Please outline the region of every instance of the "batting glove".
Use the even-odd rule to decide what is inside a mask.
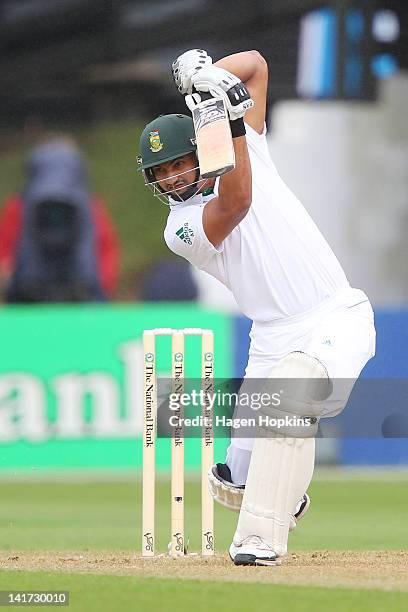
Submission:
[[[193,94],[185,96],[185,102],[188,108],[191,112],[192,113],[193,111],[202,100],[201,96],[197,93],[193,93]]]
[[[172,69],[173,79],[178,89],[181,94],[191,94],[192,90],[191,77],[203,68],[212,65],[212,59],[205,50],[195,49],[186,52],[179,56],[172,64]]]
[[[254,106],[254,102],[244,84],[233,74],[221,68],[214,66],[210,66],[202,69],[191,76],[191,83],[196,90],[200,92],[209,92],[213,97],[220,96],[224,98],[231,121],[244,117],[246,111]]]

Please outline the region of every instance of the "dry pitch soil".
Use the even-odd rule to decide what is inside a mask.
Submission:
[[[33,552],[4,551],[0,553],[0,570],[41,571],[118,575],[222,581],[240,581],[312,586],[359,588],[408,591],[408,551],[335,551],[291,552],[282,562],[281,566],[267,567],[234,567],[226,554],[218,554],[214,557],[206,559],[193,555],[175,559],[164,556],[159,556],[152,559],[145,559],[128,552],[101,552],[97,551],[63,552],[37,551]]]

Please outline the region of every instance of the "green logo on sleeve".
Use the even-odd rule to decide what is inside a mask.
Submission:
[[[176,231],[176,235],[184,242],[187,244],[192,245],[192,239],[194,236],[194,232],[189,226],[187,221],[186,223]]]

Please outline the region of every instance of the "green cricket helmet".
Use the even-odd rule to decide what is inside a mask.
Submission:
[[[144,171],[148,170],[162,163],[167,162],[192,152],[196,152],[196,142],[192,118],[181,114],[171,114],[169,115],[161,115],[146,125],[140,137],[140,156],[138,161],[141,165],[140,169]]]
[[[161,164],[183,156],[192,152],[196,153],[196,141],[192,118],[181,114],[170,114],[168,115],[161,115],[146,125],[141,135],[139,148],[140,154],[138,161],[140,168],[144,173],[146,184],[152,186],[156,195],[160,192],[165,195],[169,195],[158,186],[152,168]],[[200,177],[199,170],[197,161],[197,168],[196,179],[189,190],[179,198],[184,200],[191,196],[196,190],[197,183]]]

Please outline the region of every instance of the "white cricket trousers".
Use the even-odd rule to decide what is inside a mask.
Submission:
[[[340,413],[346,405],[353,383],[358,377],[365,365],[375,355],[375,332],[373,311],[367,296],[363,291],[351,288],[342,290],[315,308],[305,313],[270,323],[253,323],[250,335],[251,340],[248,363],[241,392],[245,389],[245,379],[263,379],[268,377],[274,365],[287,354],[294,351],[302,351],[318,359],[327,369],[330,379],[350,379],[351,383],[349,392],[345,393],[343,384],[341,393],[337,394],[335,389],[326,404],[324,416],[334,416]],[[233,482],[237,484],[245,484],[254,440],[250,438],[240,438],[239,433],[232,438],[227,454],[227,463],[231,470]],[[233,417],[249,416],[238,407]]]

